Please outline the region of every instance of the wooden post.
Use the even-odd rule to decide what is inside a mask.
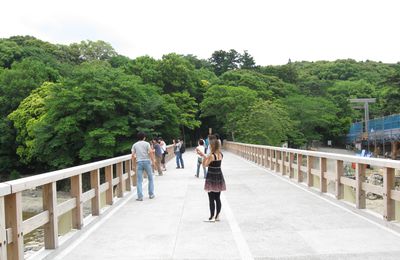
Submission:
[[[58,224],[57,203],[57,197],[56,182],[52,182],[43,186],[43,210],[49,211],[49,222],[44,225],[44,243],[46,249],[54,249],[58,247]]]
[[[302,154],[297,153],[297,182],[300,183],[303,181],[302,170],[301,172],[302,162]]]
[[[294,158],[294,153],[290,152],[289,155],[289,177],[291,180],[294,176],[294,170],[293,166]]]
[[[320,157],[320,191],[324,193],[328,192],[327,191],[327,179],[325,177],[325,173],[327,169],[327,159],[325,158]]]
[[[365,191],[362,190],[362,184],[365,178],[365,172],[366,166],[365,164],[357,163],[356,166],[356,208],[361,209],[365,209],[366,205],[366,200]]]
[[[19,192],[5,196],[5,218],[6,228],[12,228],[12,243],[8,244],[7,248],[7,252],[8,258],[6,259],[13,260],[24,260],[23,232],[22,231],[23,226],[22,213],[22,195],[21,192]]]
[[[285,175],[286,173],[286,164],[285,166],[286,158],[286,152],[282,151],[280,152],[281,160],[281,175]]]
[[[396,141],[392,141],[391,144],[391,159],[396,160],[397,154],[397,146],[398,142]]]
[[[132,184],[133,186],[137,186],[137,163],[135,158],[132,158],[131,160],[132,168],[133,172],[134,172]],[[170,156],[174,152],[170,151],[168,152],[171,153],[167,155]]]
[[[308,187],[312,187],[313,185],[313,177],[312,172],[313,160],[314,160],[312,156],[308,155],[307,156],[307,185]]]
[[[395,218],[395,202],[391,197],[391,191],[394,187],[395,177],[395,170],[392,168],[385,168],[384,177],[383,187],[384,189],[383,193],[384,211],[384,219],[388,221],[394,220]]]
[[[265,157],[266,164],[266,168],[270,168],[270,149],[267,148],[266,151],[266,159]]]
[[[90,178],[91,188],[95,190],[95,197],[93,197],[91,201],[91,205],[92,215],[94,216],[98,216],[100,213],[100,186],[99,169],[98,169],[90,172]]]
[[[1,196],[0,199],[0,259],[7,259],[7,239],[6,234],[5,209],[5,202],[4,197]]]
[[[336,195],[335,193],[336,199],[338,199],[339,200],[344,198],[344,186],[341,182],[340,180],[343,175],[344,170],[343,169],[343,161],[341,160],[337,160],[336,163],[336,183]]]
[[[267,156],[266,152],[267,152],[266,148],[263,148],[262,151],[262,165],[265,169],[266,167],[267,160]]]
[[[280,153],[281,155],[280,151],[275,150],[275,172],[279,172],[280,170],[279,166],[281,165],[279,165]]]
[[[119,177],[119,182],[117,186],[117,197],[122,198],[124,193],[125,187],[123,177],[123,173],[122,162],[120,162],[116,164],[116,168],[118,179]]]
[[[126,189],[127,191],[131,191],[132,181],[131,165],[131,161],[129,160],[128,160],[124,162],[125,167],[125,171],[126,171],[128,177],[126,183]]]
[[[109,186],[107,191],[106,192],[106,204],[108,205],[112,205],[113,203],[114,192],[114,188],[112,184],[113,176],[113,165],[110,165],[105,167],[105,180],[108,185]]]
[[[77,207],[72,210],[72,228],[80,230],[82,228],[83,224],[83,205],[81,197],[82,197],[82,175],[80,174],[75,176],[71,177],[71,189],[70,194],[71,192],[71,197],[76,198],[76,206]]]
[[[274,170],[275,166],[274,168],[274,160],[273,162],[274,154],[274,150],[270,149],[269,148],[269,153],[270,157],[269,160],[270,160],[269,164],[269,168],[270,170]]]

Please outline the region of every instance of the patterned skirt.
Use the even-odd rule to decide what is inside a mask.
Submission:
[[[208,167],[208,169],[207,176],[205,181],[204,190],[208,191],[209,192],[216,192],[225,191],[226,189],[225,181],[220,167]]]

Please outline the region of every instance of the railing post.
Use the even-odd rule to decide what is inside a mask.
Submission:
[[[285,166],[286,158],[286,153],[285,151],[281,151],[280,153],[281,157],[281,173],[282,175],[286,175],[286,164]]]
[[[91,188],[95,190],[95,196],[91,201],[91,205],[92,215],[94,216],[98,216],[100,213],[100,186],[99,169],[98,169],[90,172],[90,178]]]
[[[275,151],[275,172],[279,172],[280,171],[279,162],[280,155],[280,151],[276,150]]]
[[[49,222],[44,225],[44,243],[46,249],[54,249],[58,247],[58,224],[57,203],[57,197],[56,182],[52,182],[43,186],[43,209],[49,211]]]
[[[341,160],[337,160],[336,163],[336,184],[336,193],[335,195],[337,200],[343,199],[344,195],[344,186],[341,182],[341,178],[343,175],[343,161]]]
[[[1,196],[0,199],[0,259],[7,259],[7,242],[6,231],[5,212],[5,201],[3,196]]]
[[[113,178],[113,165],[110,165],[105,167],[105,180],[107,184],[108,182],[108,188],[106,192],[106,204],[108,205],[112,205],[113,203],[113,199],[114,195],[113,191],[114,191],[112,182]]]
[[[126,189],[127,191],[131,191],[132,182],[131,165],[131,160],[128,160],[124,162],[125,168],[126,173],[127,171],[127,175],[128,177],[126,183]]]
[[[384,185],[383,199],[384,205],[384,219],[388,221],[394,220],[395,218],[395,202],[391,197],[391,191],[394,187],[395,177],[395,170],[392,168],[385,168],[383,185]]]
[[[133,186],[137,186],[137,164],[136,159],[131,159],[131,163],[133,172],[134,172],[132,184]],[[172,151],[169,151],[169,153],[172,153]],[[170,156],[170,155],[171,154],[167,155]]]
[[[72,197],[76,198],[76,206],[72,211],[72,228],[80,230],[82,228],[83,224],[83,209],[81,195],[82,197],[82,175],[80,174],[75,176],[71,177],[71,190],[70,192]]]
[[[320,190],[322,193],[326,193],[327,191],[327,179],[325,177],[325,173],[327,169],[327,159],[325,158],[320,157]]]
[[[312,169],[313,161],[313,157],[309,155],[307,155],[307,185],[308,187],[312,187],[313,185],[313,180]]]
[[[262,151],[262,165],[265,169],[266,167],[267,157],[266,152],[267,152],[266,148],[263,148]]]
[[[116,168],[118,179],[119,177],[119,182],[117,186],[117,197],[121,198],[123,195],[125,187],[123,177],[123,171],[122,162],[120,162],[116,164]]]
[[[23,224],[22,215],[22,196],[21,192],[18,192],[5,196],[5,218],[6,228],[11,228],[12,232],[11,237],[12,235],[12,243],[7,245],[7,251],[8,259],[16,260],[20,260],[24,259],[24,247],[23,243],[22,222]]]
[[[299,183],[303,181],[301,168],[302,166],[302,154],[298,153],[297,154],[297,182],[299,182]]]
[[[273,158],[274,154],[274,150],[270,149],[269,150],[269,156],[270,154],[269,163],[269,168],[270,170],[274,170],[275,166],[274,168]]]
[[[266,168],[270,168],[270,149],[267,148],[266,151],[266,160],[265,158],[266,162]]]
[[[294,170],[293,166],[294,158],[294,153],[290,152],[289,155],[289,177],[291,180],[294,176]]]
[[[366,200],[365,191],[362,190],[362,184],[365,178],[365,172],[366,166],[365,164],[357,163],[356,166],[356,208],[361,209],[365,209],[366,205]]]

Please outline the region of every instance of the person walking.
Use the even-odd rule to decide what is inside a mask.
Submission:
[[[204,140],[202,139],[201,138],[198,142],[198,146],[195,148],[195,152],[196,152],[198,156],[197,161],[197,166],[196,177],[199,178],[200,165],[201,166],[202,166],[204,175],[204,177],[205,179],[207,174],[206,170],[206,166],[205,168],[202,164],[203,158],[201,155],[201,154],[205,154]]]
[[[145,133],[139,132],[137,136],[138,140],[137,142],[133,144],[131,151],[132,151],[132,160],[134,161],[136,160],[137,189],[137,201],[143,201],[143,193],[142,189],[143,175],[143,170],[145,170],[147,174],[148,178],[148,190],[149,198],[152,199],[155,197],[154,192],[154,184],[153,173],[152,169],[151,164],[155,164],[154,156],[151,150],[150,144],[145,141],[146,137]]]
[[[162,157],[163,154],[162,149],[157,138],[153,138],[152,143],[153,141],[153,147],[155,154],[155,170],[157,170],[160,177],[161,176],[163,175],[161,167],[161,163]]]
[[[174,152],[176,156],[176,161],[177,169],[182,168],[182,169],[184,168],[184,164],[181,151],[182,145],[182,143],[180,139],[178,138],[176,143],[175,140],[173,140]]]
[[[223,174],[221,168],[221,163],[223,158],[223,154],[221,152],[220,142],[214,136],[210,136],[209,140],[210,144],[210,155],[201,154],[203,158],[203,165],[204,167],[208,166],[208,170],[205,182],[204,189],[208,193],[210,213],[210,217],[205,221],[210,222],[219,221],[219,215],[222,207],[220,198],[221,192],[226,190],[226,186]]]

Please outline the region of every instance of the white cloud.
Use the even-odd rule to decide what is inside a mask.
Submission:
[[[15,35],[31,35],[50,42],[67,44],[84,40],[103,40],[111,43],[118,52],[133,58],[145,54],[158,58],[167,53],[174,52],[185,54],[190,53],[202,58],[209,58],[212,52],[219,49],[228,50],[232,48],[240,52],[247,50],[254,56],[258,64],[285,64],[290,57],[292,61],[299,60],[333,60],[341,58],[367,59],[386,62],[400,62],[400,37],[397,32],[397,28],[400,23],[400,18],[397,14],[400,6],[396,0],[326,0],[322,1],[318,0],[207,0],[199,1],[177,0],[149,0],[145,1],[127,0],[103,1],[74,0],[42,1],[17,0],[2,3],[0,38]]]

